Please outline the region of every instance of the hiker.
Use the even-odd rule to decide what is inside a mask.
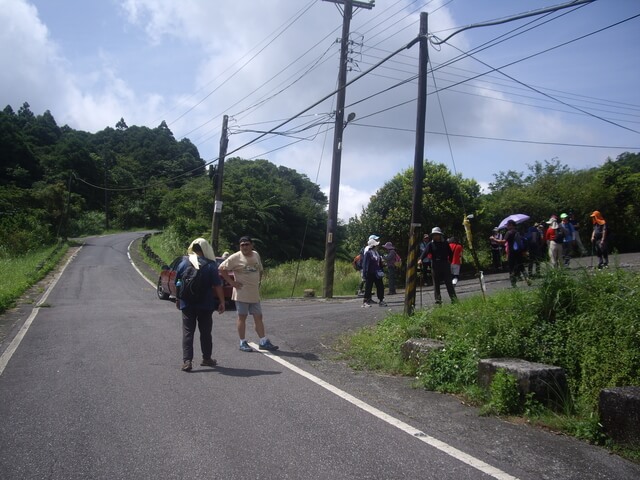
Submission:
[[[593,225],[593,229],[591,239],[592,244],[599,261],[598,265],[598,269],[607,268],[608,266],[608,245],[610,233],[607,226],[607,223],[601,213],[596,210],[590,215]]]
[[[421,260],[426,259],[430,254],[431,262],[431,266],[434,288],[434,293],[435,303],[439,305],[442,301],[440,290],[440,282],[444,282],[448,293],[452,303],[457,302],[457,297],[452,283],[450,261],[451,263],[452,254],[450,246],[444,239],[444,235],[439,227],[433,227],[431,234],[432,241],[430,241],[422,255]]]
[[[362,277],[365,281],[365,290],[362,307],[366,308],[371,306],[374,302],[372,300],[372,292],[373,284],[375,283],[379,307],[384,307],[388,305],[384,300],[384,284],[382,279],[384,275],[382,259],[377,249],[379,241],[371,237],[364,252],[363,262]]]
[[[396,251],[396,249],[391,242],[386,242],[383,248],[386,248],[387,254],[383,257],[386,264],[388,273],[389,281],[388,280],[389,295],[393,295],[396,294],[396,276],[401,267],[401,260],[399,256]]]
[[[240,340],[239,349],[244,352],[253,352],[245,337],[246,329],[246,320],[249,314],[253,315],[255,331],[259,337],[259,349],[273,351],[279,348],[266,337],[259,292],[259,287],[263,272],[263,268],[260,256],[257,251],[253,250],[253,243],[250,236],[243,236],[239,239],[240,251],[232,254],[219,265],[221,276],[233,287],[232,299],[236,302],[237,316],[237,329]],[[232,278],[230,272],[234,274]]]
[[[201,366],[215,367],[217,363],[212,357],[212,327],[213,323],[212,314],[215,309],[221,315],[225,310],[225,303],[222,282],[218,270],[213,249],[205,238],[196,238],[188,247],[187,254],[176,270],[176,284],[182,284],[186,279],[187,270],[200,270],[197,274],[201,279],[201,297],[190,299],[181,298],[176,300],[176,305],[182,315],[182,338],[183,360],[182,371],[191,372],[193,365],[193,342],[197,324],[200,334],[200,341],[202,356]]]

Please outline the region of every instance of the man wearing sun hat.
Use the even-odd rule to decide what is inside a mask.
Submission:
[[[384,275],[382,259],[377,250],[377,246],[379,245],[379,241],[370,237],[364,253],[362,264],[362,277],[365,281],[365,290],[362,307],[366,308],[372,306],[372,292],[373,284],[376,284],[376,293],[379,301],[378,303],[380,307],[388,306],[384,300],[384,284],[382,279]]]

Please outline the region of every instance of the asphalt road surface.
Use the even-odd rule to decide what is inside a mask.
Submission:
[[[220,364],[214,369],[196,366],[192,373],[181,372],[181,325],[179,313],[171,303],[157,299],[154,284],[143,277],[144,265],[133,266],[129,254],[129,245],[143,234],[129,233],[87,239],[63,270],[47,279],[44,289],[31,294],[36,306],[27,302],[2,317],[0,335],[0,479],[276,479],[537,479],[639,479],[640,466],[574,439],[484,416],[453,397],[411,388],[411,380],[353,371],[337,359],[331,345],[342,332],[375,323],[390,310],[402,311],[402,295],[391,297],[389,308],[360,308],[361,298],[265,301],[263,305],[268,335],[281,349],[274,354],[239,352],[234,311],[214,316],[214,356]],[[475,287],[472,281],[461,283],[459,290],[470,295]],[[507,279],[496,276],[488,284],[490,292]],[[423,307],[432,304],[432,293],[422,291]],[[256,343],[255,334],[248,328],[248,338]],[[195,353],[200,352],[196,336]]]

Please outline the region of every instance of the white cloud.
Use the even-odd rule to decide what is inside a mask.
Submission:
[[[48,6],[44,0],[0,0],[0,21],[5,28],[0,32],[2,64],[11,66],[0,71],[0,103],[18,107],[27,100],[36,114],[49,109],[59,123],[90,132],[113,126],[122,116],[129,125],[157,126],[164,119],[178,138],[187,135],[196,145],[205,161],[216,158],[223,114],[230,115],[233,129],[268,130],[330,93],[336,85],[341,14],[330,2],[297,2],[274,0],[270,2],[123,0],[116,10],[111,3],[102,10],[114,17],[100,19],[109,28],[100,35],[78,37],[75,29],[63,28],[72,21],[55,23],[56,15],[74,15]],[[347,113],[356,112],[356,120],[345,130],[340,181],[344,185],[339,204],[342,220],[359,213],[371,195],[394,175],[414,165],[417,83],[413,81],[378,95],[374,95],[417,73],[418,47],[414,46],[347,88]],[[429,77],[426,130],[451,134],[576,143],[637,144],[637,138],[582,116],[522,105],[529,102],[544,107],[544,102],[517,97],[505,85],[509,81],[495,73],[435,94],[433,80]],[[360,10],[352,22],[352,30],[364,35],[364,47],[353,46],[361,72],[418,34],[419,9],[430,10],[429,29],[443,37],[464,19],[487,20],[486,15],[514,13],[502,3],[488,7],[492,13],[468,10],[470,0],[426,2],[379,0],[371,11]],[[592,166],[621,151],[582,150],[569,147],[501,142],[451,136],[452,160],[446,135],[427,135],[425,158],[456,168],[459,173],[487,185],[500,170],[526,171],[526,164],[556,157],[573,167]],[[327,190],[331,173],[333,132],[311,138],[311,129],[297,136],[310,135],[309,139],[285,148],[296,139],[281,136],[258,142],[234,154],[248,159],[255,156],[296,169]],[[544,71],[533,64],[510,68],[508,73],[533,84],[546,81],[555,88],[571,89],[576,79],[548,75],[549,66],[560,63],[570,75],[571,55],[558,60],[547,55]],[[537,42],[506,43],[476,54],[485,62],[499,66],[551,44],[541,30]],[[435,73],[439,89],[488,68],[469,58]],[[602,97],[624,91],[619,82],[630,77],[632,86],[623,102],[638,105],[637,69],[615,78],[616,90],[607,90],[605,78],[601,80]],[[500,33],[499,28],[471,30],[455,37],[455,45],[463,51],[481,43],[474,35],[492,38]],[[331,114],[335,107],[330,98],[282,129],[295,129],[309,119]],[[458,55],[459,51],[444,45],[440,50],[430,49],[432,66],[437,66]],[[579,23],[563,22],[563,29],[552,30],[553,35],[577,36]],[[231,135],[229,146],[231,151],[255,137],[254,133]],[[634,43],[608,43],[611,51]],[[72,23],[85,25],[91,19],[78,17]],[[589,8],[610,14],[611,10],[597,5]],[[587,65],[581,65],[580,77],[585,79]],[[600,71],[614,66],[593,65]],[[609,56],[598,55],[599,62],[606,62]],[[40,15],[31,3],[42,6]],[[352,71],[349,80],[360,73]]]
[[[346,223],[351,218],[362,213],[362,209],[369,203],[372,193],[360,190],[348,185],[340,184],[339,190],[338,209],[338,218]],[[329,197],[330,189],[326,188],[321,190]]]

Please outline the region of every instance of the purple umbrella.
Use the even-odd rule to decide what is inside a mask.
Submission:
[[[512,214],[503,219],[500,223],[497,229],[501,229],[506,228],[506,225],[508,221],[512,220],[517,224],[519,224],[526,221],[530,219],[531,218],[527,215],[523,214]]]

